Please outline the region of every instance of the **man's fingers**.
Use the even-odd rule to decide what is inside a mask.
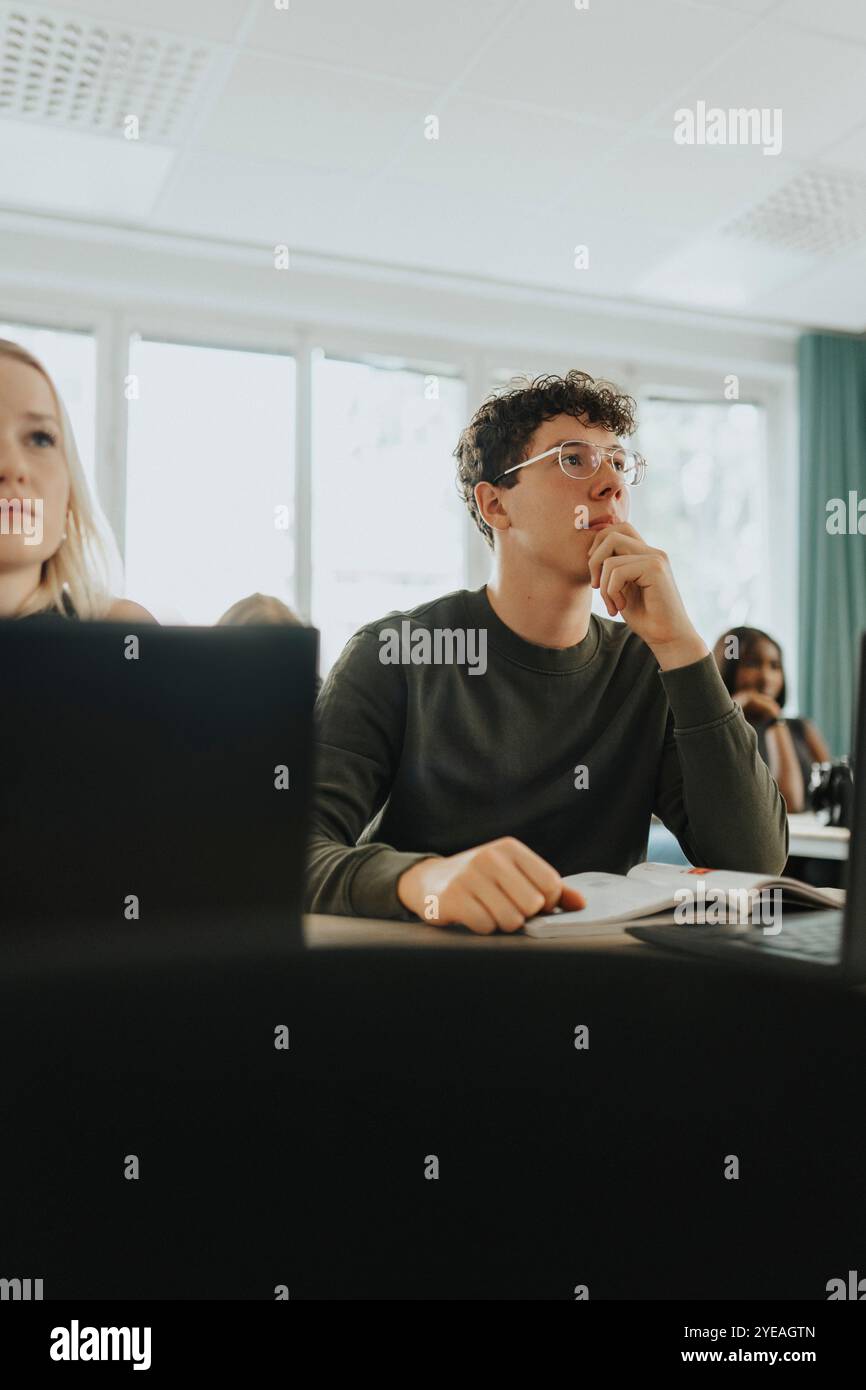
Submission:
[[[529,918],[559,906],[565,910],[578,910],[585,906],[585,900],[578,890],[565,887],[556,869],[522,842],[511,836],[480,847],[481,852],[467,863],[453,887],[457,892],[449,895],[445,920],[462,922],[473,931],[482,934],[490,934],[498,928],[508,932],[518,931]]]
[[[642,556],[635,559],[617,556],[609,558],[604,564],[599,591],[606,602],[614,607],[614,612],[619,611],[619,600],[622,596],[624,602],[623,588],[628,583],[639,583],[641,579],[645,579],[650,568],[652,557]]]
[[[467,893],[464,900],[464,906],[461,911],[455,914],[455,920],[460,921],[476,934],[491,934],[495,932],[497,924],[494,917],[483,902],[473,894]]]
[[[618,605],[610,590],[613,566],[624,557],[608,557],[603,563],[599,578],[599,593],[606,606],[610,616],[615,616],[618,611]]]
[[[543,905],[549,909],[556,905],[561,889],[561,877],[551,865],[522,842],[515,839],[506,843],[511,847],[513,861],[531,883],[535,885],[543,895],[544,899]]]
[[[583,895],[576,889],[563,884],[561,894],[558,905],[562,910],[569,911],[578,910],[586,906],[586,901]]]
[[[651,549],[631,527],[632,534],[625,534],[620,528],[621,524],[617,526],[600,530],[597,534],[598,538],[592,542],[588,555],[588,565],[593,588],[597,586],[605,558],[623,554],[649,553]]]
[[[471,892],[482,903],[498,927],[505,931],[516,931],[524,924],[525,916],[494,880],[487,878],[473,885]]]
[[[513,858],[503,853],[496,869],[496,881],[503,892],[524,920],[540,912],[545,902],[545,896],[541,889],[531,880]]]

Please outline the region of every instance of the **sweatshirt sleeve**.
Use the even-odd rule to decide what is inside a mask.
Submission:
[[[435,857],[431,852],[402,852],[384,843],[356,841],[388,799],[401,752],[405,717],[405,674],[400,666],[383,664],[379,659],[380,645],[374,631],[362,628],[347,644],[322,687],[315,708],[315,775],[310,839],[308,843],[305,907],[307,912],[417,920],[397,897],[396,884],[403,872],[418,860]]]
[[[712,653],[698,661],[669,671],[658,671],[670,708],[663,752],[656,785],[654,811],[676,836],[688,860],[696,866],[780,874],[788,857],[788,825],[785,805],[776,783],[758,751],[756,734],[724,686]]]

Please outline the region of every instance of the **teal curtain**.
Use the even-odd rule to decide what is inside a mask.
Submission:
[[[801,337],[798,347],[800,436],[799,603],[799,666],[800,714],[815,721],[835,756],[852,752],[852,723],[861,633],[866,629],[866,535],[857,532],[858,521],[866,533],[866,508],[859,514],[856,504],[866,501],[866,339],[813,332]],[[853,511],[854,534],[828,534],[828,502],[841,498],[846,512]]]

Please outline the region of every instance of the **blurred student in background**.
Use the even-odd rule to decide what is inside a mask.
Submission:
[[[301,626],[301,620],[287,605],[275,596],[265,595],[257,592],[239,600],[228,608],[218,620],[217,625],[284,624],[294,626]]]
[[[782,652],[779,644],[766,633],[753,627],[739,626],[720,636],[714,648],[714,655],[725,686],[755,729],[759,751],[777,783],[790,814],[808,809],[808,793],[812,764],[831,760],[829,748],[814,723],[804,718],[783,716],[786,694]],[[738,652],[738,656],[728,656],[726,652]]]
[[[0,339],[0,618],[22,618],[48,613],[67,618],[121,620],[155,622],[153,616],[139,604],[112,596],[109,587],[109,562],[106,543],[101,536],[96,504],[90,495],[66,410],[46,369],[36,357],[14,342]]]
[[[292,626],[303,626],[301,620],[295,612],[277,597],[256,592],[238,601],[226,610],[218,620],[217,625],[284,624]],[[321,679],[316,676],[316,695],[321,687]]]

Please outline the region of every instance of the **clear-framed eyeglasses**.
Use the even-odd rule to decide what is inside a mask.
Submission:
[[[503,477],[553,455],[557,455],[560,469],[570,479],[586,479],[593,476],[599,469],[603,458],[609,458],[620,477],[631,487],[642,483],[646,473],[647,463],[643,455],[620,446],[600,446],[585,440],[569,440],[505,470],[492,480],[494,485]]]

